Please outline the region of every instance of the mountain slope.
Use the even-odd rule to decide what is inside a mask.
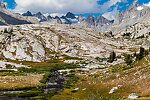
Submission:
[[[3,5],[6,5],[2,2],[0,2],[0,15],[1,25],[12,25],[25,24],[29,24],[33,23],[32,20],[33,19],[29,19],[27,18],[22,16],[22,15],[14,13],[6,9],[7,8]]]
[[[145,36],[149,34],[150,30],[150,18],[149,20],[150,12],[150,7],[144,5],[132,4],[134,5],[130,5],[132,6],[130,7],[124,12],[119,13],[117,18],[115,22],[118,21],[120,22],[114,23],[114,25],[109,29],[112,30],[114,35],[116,35],[120,37],[122,35],[128,35],[126,34],[130,35],[130,38],[138,38],[144,35]]]
[[[27,21],[28,20],[18,19],[16,18],[11,16],[11,15],[6,14],[0,11],[0,15],[3,20],[5,20],[5,23],[13,25],[24,24],[31,24],[31,22]]]

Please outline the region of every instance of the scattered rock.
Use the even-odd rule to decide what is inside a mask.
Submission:
[[[92,68],[90,69],[95,68],[99,68],[101,66],[98,64],[89,64],[84,67],[86,68]]]
[[[109,94],[111,94],[117,91],[118,89],[118,87],[114,87],[110,90]]]
[[[72,92],[74,93],[79,91],[79,88],[76,88],[71,91]]]
[[[66,60],[63,62],[68,63],[76,63],[81,61],[78,60]]]
[[[127,97],[130,99],[135,99],[139,98],[139,95],[136,93],[132,93]]]
[[[84,91],[87,89],[85,88],[81,89]]]

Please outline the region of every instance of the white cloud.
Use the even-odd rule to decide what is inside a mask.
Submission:
[[[17,5],[15,9],[14,10],[15,12],[22,13],[28,11],[28,10],[34,13],[39,12],[39,11],[43,13],[65,13],[71,11],[69,12],[80,13],[102,13],[106,12],[109,8],[117,3],[118,2],[125,1],[127,0],[110,0],[107,2],[106,2],[102,5],[98,5],[97,2],[99,0],[15,0],[15,1]]]
[[[102,16],[108,19],[109,20],[114,20],[115,18],[113,14],[115,13],[113,12],[107,12],[102,15]]]
[[[126,3],[129,1],[125,0],[111,0],[107,2],[101,7],[105,8],[104,14],[102,16],[110,20],[114,20],[117,12],[118,12],[117,7],[118,9],[118,5],[115,4],[119,3],[117,2],[122,2]],[[111,6],[115,5],[116,5],[117,6],[111,11],[107,12],[107,11]]]
[[[52,13],[49,15],[53,17],[58,16],[59,17],[64,16],[64,14],[58,13]]]
[[[121,0],[109,0],[109,1],[105,3],[102,5],[101,6],[101,10],[102,8],[104,13],[105,12],[112,6],[118,4],[116,3],[123,1]]]
[[[117,12],[118,12],[117,7],[115,7],[115,9],[113,11],[104,13],[105,14],[101,15],[109,20],[114,20]]]
[[[76,13],[95,12],[100,12],[99,5],[98,5],[96,0],[15,0],[15,1],[17,5],[15,9],[13,10],[16,12],[20,12],[20,13],[28,11],[28,10],[34,13],[38,12],[39,11],[43,13],[65,13],[69,11]]]
[[[116,10],[111,12],[107,12],[107,11],[111,6],[115,5],[119,2],[127,2],[127,0],[110,0],[106,2],[102,5],[97,4],[97,1],[99,0],[15,0],[15,1],[17,5],[15,9],[14,10],[14,11],[19,13],[23,13],[27,11],[32,11],[30,12],[36,13],[40,11],[41,12],[46,14],[47,13],[51,13],[52,16],[58,15],[62,15],[65,14],[70,11],[70,12],[77,13],[105,13],[104,16],[110,19],[114,19],[114,14],[116,11]]]
[[[149,2],[145,4],[143,5],[149,7],[150,7],[150,2]]]

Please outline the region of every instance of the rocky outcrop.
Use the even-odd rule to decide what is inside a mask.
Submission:
[[[42,23],[44,24],[36,25],[27,25],[15,26],[9,31],[5,29],[5,31],[0,34],[0,54],[1,58],[4,58],[16,60],[16,59],[20,60],[31,61],[35,61],[37,62],[46,60],[51,59],[53,55],[47,52],[58,52],[61,54],[78,57],[92,57],[94,58],[98,56],[103,58],[107,58],[109,56],[109,52],[116,46],[113,45],[120,46],[125,44],[123,42],[117,43],[117,41],[112,39],[112,40],[107,41],[109,40],[103,38],[107,38],[108,37],[100,38],[104,35],[101,35],[97,32],[91,29],[87,28],[83,28],[79,26],[74,25],[56,24],[50,24]],[[4,28],[0,28],[3,32]]]
[[[17,59],[22,60],[33,61],[37,61],[37,62],[41,61],[45,59],[45,54],[44,43],[41,42],[38,38],[39,37],[37,37],[29,32],[30,33],[24,34],[18,31],[14,30],[13,32],[5,32],[0,35],[0,40],[1,48],[0,46],[1,52],[0,51],[1,57],[6,57],[4,58],[15,60]]]

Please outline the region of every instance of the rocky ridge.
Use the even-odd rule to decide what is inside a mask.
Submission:
[[[118,24],[114,23],[114,25],[109,29],[113,31],[113,34],[120,37],[121,35],[124,36],[129,36],[129,38],[134,38],[147,37],[145,36],[149,35],[150,29],[150,22],[149,18],[150,14],[149,11],[150,13],[150,7],[148,6],[143,5],[139,5],[135,3],[136,4],[131,5],[131,7],[130,7],[124,12],[118,13],[118,16],[116,20],[119,21]]]

